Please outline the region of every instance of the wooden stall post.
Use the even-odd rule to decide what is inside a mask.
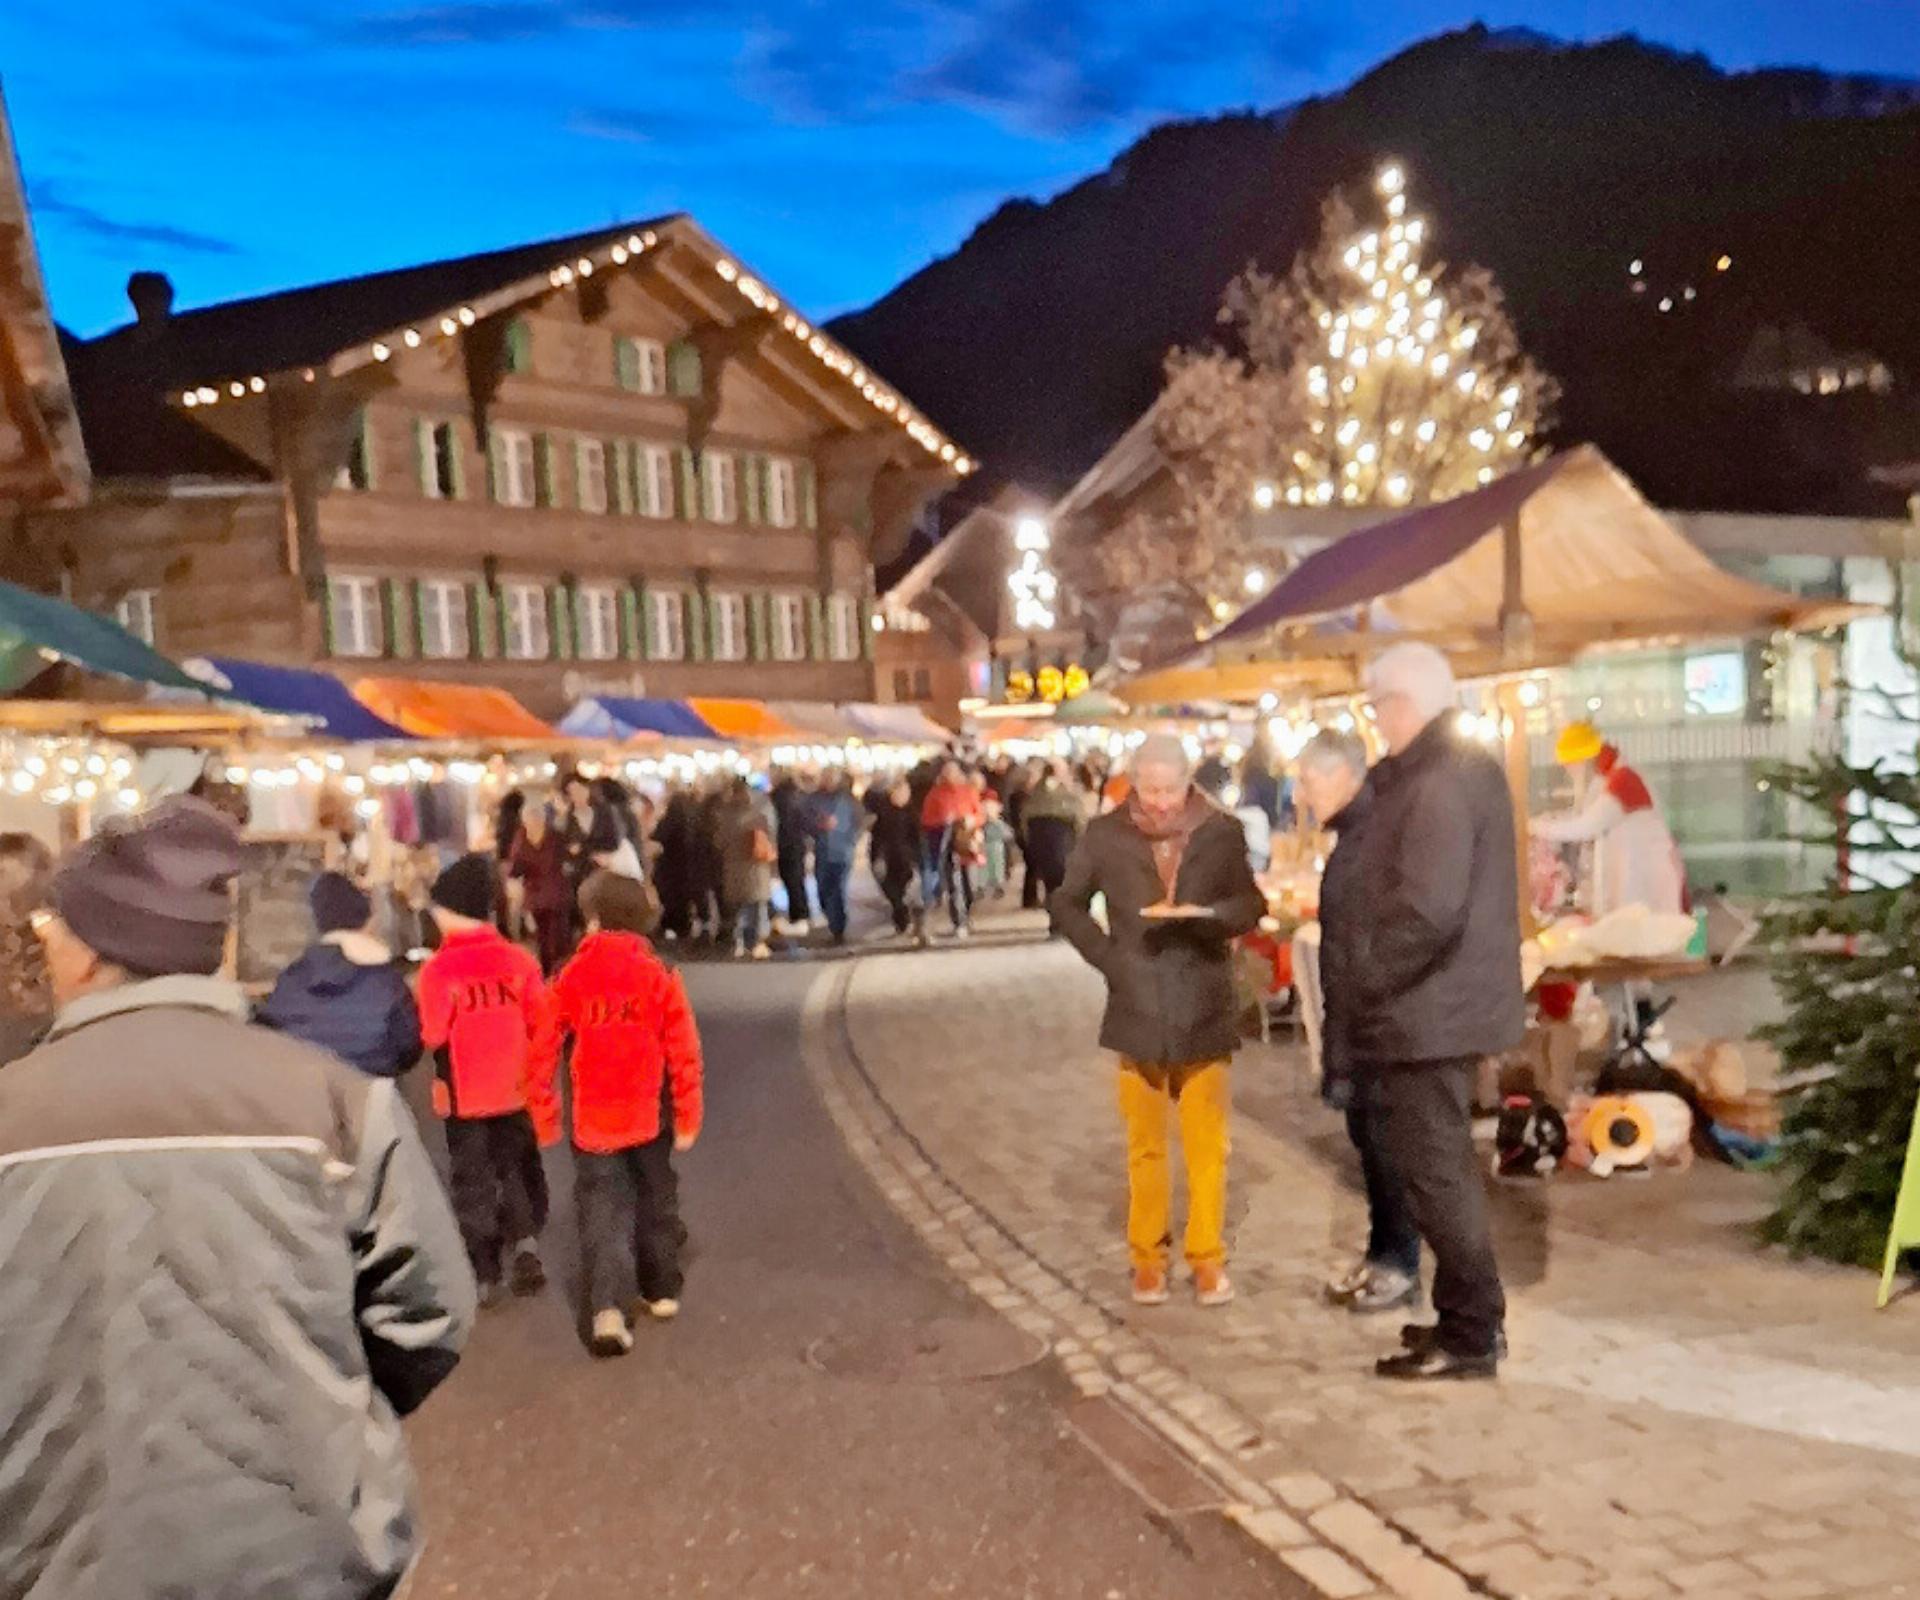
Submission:
[[[1520,925],[1524,938],[1534,933],[1530,887],[1530,749],[1525,706],[1520,701],[1518,678],[1501,679],[1496,691],[1496,701],[1503,719],[1505,767],[1513,807]],[[1499,620],[1502,663],[1509,673],[1531,665],[1534,652],[1533,622],[1525,604],[1523,556],[1518,512],[1502,525],[1502,591]]]

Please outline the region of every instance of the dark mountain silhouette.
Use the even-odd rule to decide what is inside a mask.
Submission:
[[[1439,254],[1456,266],[1478,262],[1497,274],[1527,347],[1565,386],[1557,439],[1595,441],[1661,503],[1690,508],[1898,511],[1905,493],[1868,475],[1876,461],[1920,459],[1914,400],[1920,374],[1920,84],[1795,69],[1726,74],[1701,58],[1622,39],[1583,47],[1479,26],[1412,46],[1337,94],[1266,115],[1240,114],[1155,128],[1104,171],[1046,203],[1009,200],[956,251],[833,330],[987,463],[973,494],[1010,479],[1057,491],[1086,469],[1153,398],[1168,347],[1213,339],[1220,290],[1250,260],[1281,269],[1314,238],[1322,198],[1336,185],[1364,180],[1387,154],[1408,164],[1414,207],[1432,220]],[[1835,351],[1869,352],[1894,372],[1894,392],[1808,396],[1735,387],[1729,379],[1759,329],[1798,326]],[[1647,289],[1632,293],[1629,263],[1639,259]]]

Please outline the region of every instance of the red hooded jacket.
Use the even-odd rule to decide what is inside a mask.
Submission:
[[[679,976],[660,961],[647,939],[633,933],[602,931],[589,934],[553,986],[556,1020],[576,1038],[571,1064],[574,1145],[585,1152],[608,1153],[651,1142],[661,1133],[662,1081],[671,1085],[675,1130],[682,1138],[699,1133],[703,1115],[703,1057],[694,1018]]]
[[[421,971],[418,997],[424,1045],[435,1052],[440,1080],[434,1099],[443,1117],[480,1118],[529,1111],[542,1144],[558,1138],[559,1116],[551,1085],[556,1038],[537,960],[488,925],[451,932]]]

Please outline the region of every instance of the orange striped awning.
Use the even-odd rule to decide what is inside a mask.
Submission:
[[[552,743],[561,738],[554,728],[533,715],[511,693],[495,688],[396,678],[361,678],[351,685],[355,698],[377,715],[419,738],[524,740]]]
[[[813,737],[778,716],[763,702],[747,699],[711,698],[690,698],[685,703],[722,738],[774,742],[788,741],[809,742]]]

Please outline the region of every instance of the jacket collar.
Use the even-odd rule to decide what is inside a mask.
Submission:
[[[337,949],[348,962],[357,966],[378,967],[390,964],[394,958],[388,946],[368,932],[360,930],[341,930],[323,935],[319,943]]]
[[[1374,804],[1374,792],[1370,777],[1343,808],[1328,819],[1324,825],[1325,830],[1337,834],[1346,834],[1364,823]]]
[[[217,977],[181,974],[136,981],[78,998],[59,1010],[47,1038],[56,1039],[98,1021],[133,1011],[157,1008],[206,1010],[244,1021],[250,1012],[246,996],[236,984]]]
[[[1414,740],[1400,753],[1385,758],[1374,768],[1369,780],[1370,784],[1391,787],[1452,750],[1454,744],[1453,719],[1451,714],[1444,711],[1434,717]]]

